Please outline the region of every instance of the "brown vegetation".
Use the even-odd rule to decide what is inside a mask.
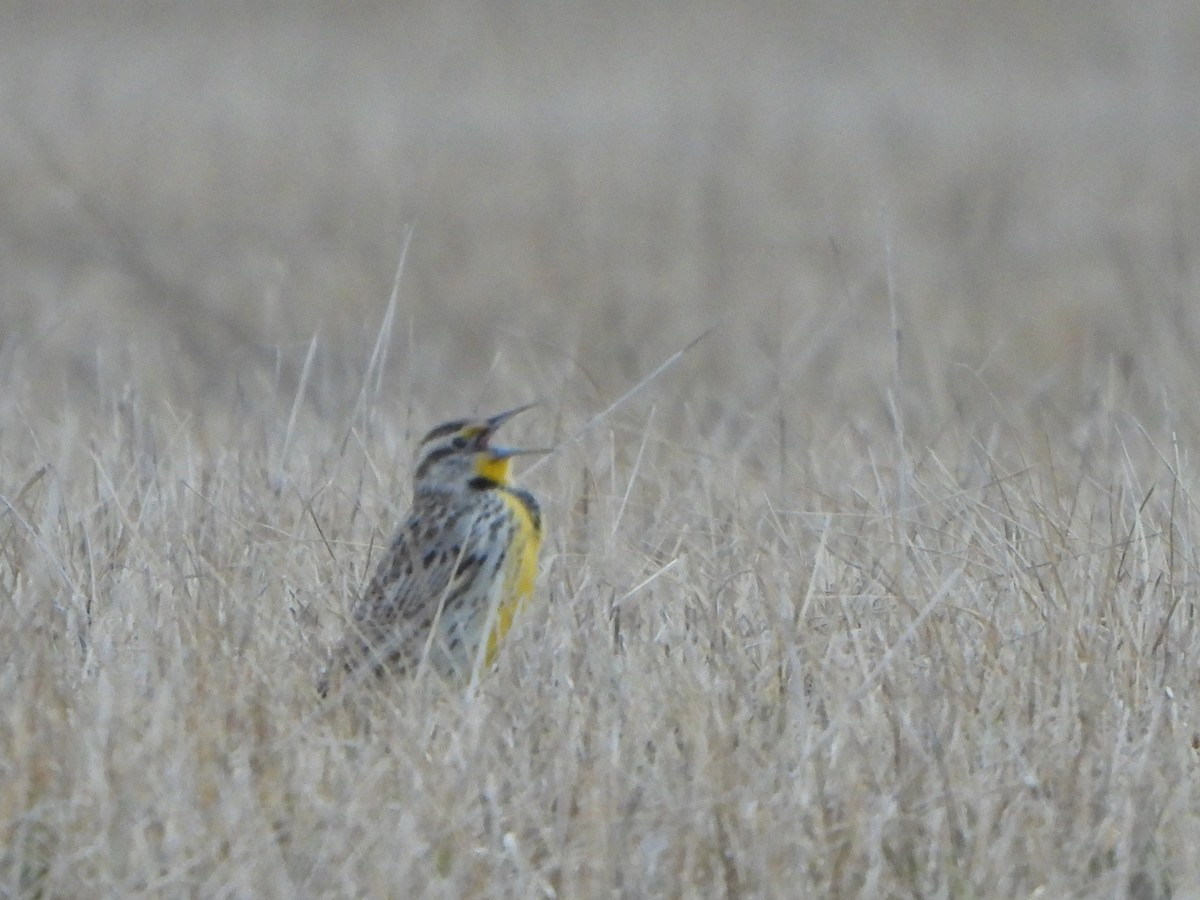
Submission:
[[[1192,2],[924,3],[594,4],[572,3],[254,4],[11,4],[4,14],[0,210],[0,896],[1155,897],[1200,895],[1197,684],[1197,390],[1200,335],[1200,15]],[[322,705],[313,691],[317,669],[407,497],[411,440],[432,422],[542,399],[513,438],[562,448],[520,477],[542,497],[549,529],[538,598],[478,690],[403,683]],[[716,329],[605,416],[593,418],[714,322]],[[387,299],[409,233],[396,302]]]

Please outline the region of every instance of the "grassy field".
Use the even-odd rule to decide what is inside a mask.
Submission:
[[[9,3],[0,16],[0,267],[0,897],[547,897],[1200,898],[1200,510],[1196,387],[1200,380],[1200,9],[1193,2],[674,4],[555,2],[297,3]],[[407,500],[413,439],[443,419],[539,401],[512,429],[514,442],[560,448],[518,477],[541,498],[549,525],[537,598],[479,688],[400,682],[319,703],[315,675]]]

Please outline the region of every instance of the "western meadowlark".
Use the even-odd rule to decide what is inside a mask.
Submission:
[[[542,534],[540,510],[534,496],[509,481],[510,460],[517,455],[548,452],[491,445],[495,430],[529,405],[487,418],[450,421],[434,428],[421,440],[415,468],[413,505],[362,595],[352,607],[350,628],[333,666],[352,672],[367,666],[378,672],[413,672],[422,661],[445,678],[466,678],[492,662],[497,646],[533,589]]]

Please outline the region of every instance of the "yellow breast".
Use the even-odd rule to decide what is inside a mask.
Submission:
[[[514,618],[524,607],[532,593],[537,573],[537,563],[542,537],[540,519],[536,510],[531,508],[526,498],[519,493],[501,487],[497,492],[504,500],[516,522],[512,543],[507,560],[502,594],[497,611],[495,625],[488,637],[486,664],[490,665],[494,659],[497,646],[511,627]]]

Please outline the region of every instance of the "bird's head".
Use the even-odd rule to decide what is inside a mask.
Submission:
[[[514,456],[548,452],[540,449],[520,449],[492,445],[491,438],[500,426],[519,413],[529,409],[533,403],[486,418],[457,420],[441,424],[430,431],[423,439],[418,450],[414,481],[417,492],[427,488],[460,488],[470,486],[473,480],[480,479],[480,485],[485,487],[491,484],[505,485],[509,483],[509,464]]]

